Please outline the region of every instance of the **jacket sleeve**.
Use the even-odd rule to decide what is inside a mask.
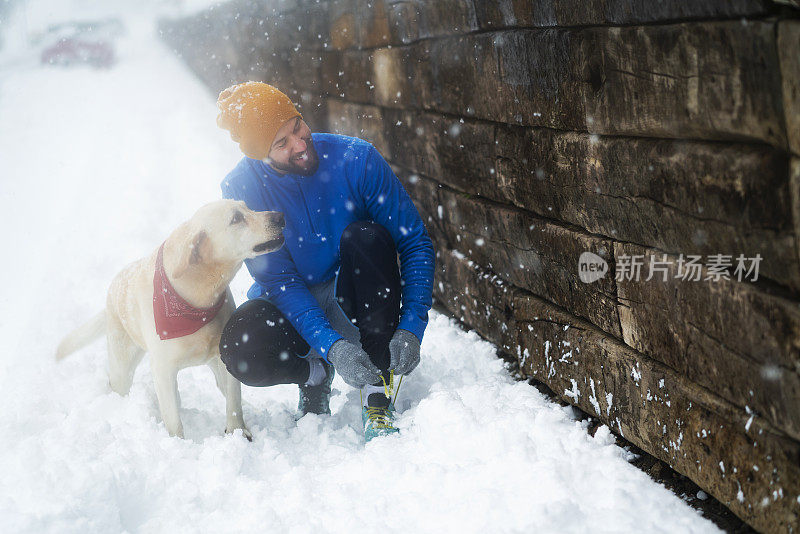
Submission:
[[[312,348],[326,360],[331,346],[342,337],[332,326],[303,281],[286,246],[276,251],[245,260],[245,264],[252,277],[264,291],[266,298],[277,307]],[[222,185],[223,198],[242,200],[253,209],[249,202],[244,188],[238,188],[232,184],[233,180],[226,180]]]
[[[359,189],[366,209],[374,221],[385,227],[393,237],[400,258],[402,287],[401,304],[401,315],[398,327],[414,333],[421,342],[428,320],[428,312],[431,308],[435,257],[432,242],[413,202],[388,164],[375,148],[371,146],[368,153],[363,174],[360,178]]]

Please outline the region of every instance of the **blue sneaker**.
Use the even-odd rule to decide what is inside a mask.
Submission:
[[[366,386],[362,391],[362,421],[366,443],[376,437],[398,433],[399,429],[394,426],[395,411],[393,398],[398,393],[394,389],[394,373],[390,372],[389,383],[378,386]]]
[[[326,378],[321,384],[314,386],[299,385],[299,393],[298,410],[301,417],[309,413],[321,415],[324,414],[331,415],[329,403],[331,391],[331,385],[335,374],[334,367],[323,361],[323,365],[327,374]]]

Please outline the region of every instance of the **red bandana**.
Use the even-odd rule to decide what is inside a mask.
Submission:
[[[157,253],[154,276],[154,283],[153,306],[156,330],[159,336],[163,340],[185,336],[193,333],[212,320],[221,308],[226,299],[226,294],[222,295],[218,303],[209,308],[195,308],[185,301],[175,290],[167,278],[163,262],[163,252],[164,244],[162,244]]]

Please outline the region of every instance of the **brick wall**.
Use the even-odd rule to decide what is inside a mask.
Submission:
[[[416,202],[437,246],[436,298],[455,316],[519,359],[523,372],[542,381],[563,398],[604,421],[615,432],[685,474],[760,531],[793,531],[800,522],[800,99],[800,9],[767,1],[523,0],[266,0],[229,3],[189,18],[161,22],[162,37],[215,92],[248,78],[276,84],[296,101],[313,130],[338,132],[371,140],[393,166]],[[580,281],[577,258],[587,250],[606,260],[610,273],[592,284]],[[680,255],[700,255],[699,282],[679,278]],[[758,280],[735,274],[736,257],[761,257]],[[640,279],[613,276],[623,263],[639,255],[644,260]],[[723,275],[712,266],[716,254],[729,255],[733,265]],[[646,281],[652,255],[665,268]]]

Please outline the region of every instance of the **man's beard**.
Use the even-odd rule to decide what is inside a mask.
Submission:
[[[307,147],[306,152],[308,160],[308,167],[302,167],[298,165],[292,159],[286,164],[279,163],[269,159],[269,165],[277,170],[287,173],[305,176],[313,175],[318,169],[319,165],[319,159],[311,138],[304,138]]]

